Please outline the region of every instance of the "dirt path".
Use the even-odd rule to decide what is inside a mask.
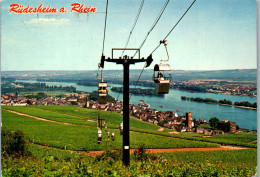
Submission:
[[[163,149],[147,149],[147,153],[160,153],[173,152],[177,152],[194,151],[217,151],[230,150],[234,150],[249,149],[246,147],[241,147],[225,146],[219,146],[221,147],[213,148],[215,147],[211,148],[179,148]],[[81,152],[86,155],[93,156],[101,155],[104,151],[84,151],[86,152]],[[131,149],[130,152],[130,154],[133,154],[136,149]]]
[[[228,146],[221,146],[219,147],[212,147],[200,148],[178,148],[160,149],[146,149],[146,152],[149,153],[166,153],[177,152],[194,151],[225,151],[234,150],[251,149],[247,147]],[[104,150],[88,151],[82,151],[68,150],[52,147],[50,147],[46,145],[42,145],[30,142],[32,144],[42,147],[46,149],[47,148],[51,148],[59,150],[67,151],[72,152],[79,153],[90,156],[95,157],[99,155],[100,155],[105,152]],[[130,149],[130,154],[132,154],[138,149]],[[119,150],[111,150],[114,151],[114,152]]]
[[[256,140],[252,141],[248,143],[254,143],[258,141]]]
[[[2,109],[4,110],[15,114],[28,117],[43,121],[51,122],[56,123],[67,125],[76,125],[74,124],[68,123],[56,121],[43,118],[34,116],[28,114],[17,112],[12,110]]]
[[[156,131],[160,131],[161,132],[165,130],[163,129],[165,128],[161,127]]]

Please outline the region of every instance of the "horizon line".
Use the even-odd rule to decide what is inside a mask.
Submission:
[[[257,68],[247,68],[241,69],[241,68],[239,69],[200,69],[196,70],[192,69],[188,70],[190,69],[172,69],[170,70],[181,71],[215,71],[232,70],[257,70]],[[55,71],[98,71],[96,70],[6,70],[2,71],[1,69],[1,72],[42,72],[46,71],[44,72]],[[108,70],[102,70],[105,71],[113,71],[118,70],[116,71],[121,71],[124,69],[112,69]],[[134,70],[143,70],[141,69],[132,69],[129,71]],[[154,70],[152,69],[145,69],[148,70]]]

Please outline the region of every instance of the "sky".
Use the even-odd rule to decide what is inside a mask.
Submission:
[[[56,0],[1,0],[1,71],[48,70],[97,70],[102,53],[106,0]],[[169,55],[168,63],[173,70],[209,70],[232,69],[249,69],[257,67],[256,24],[256,1],[252,0],[197,0],[193,6],[167,38]],[[111,57],[111,48],[124,48],[142,0],[109,0],[108,9],[106,35],[104,49],[105,58]],[[160,20],[148,37],[140,52],[141,57],[147,57],[167,34],[194,0],[170,0]],[[128,48],[138,48],[141,44],[162,8],[166,0],[145,0],[139,19],[129,41]],[[68,13],[57,13],[21,14],[9,13],[9,6],[16,3],[25,6],[38,7],[41,3],[45,7],[51,6],[59,9],[64,6]],[[91,5],[97,9],[97,13],[84,13],[70,12],[71,4],[76,2],[83,4],[87,7]],[[154,65],[160,63],[160,59],[167,59],[166,50],[162,44],[153,54],[154,63],[148,68],[152,70]],[[122,66],[111,63],[105,63],[105,70],[122,69]],[[133,65],[129,69],[143,69],[143,63]],[[121,52],[115,53],[115,57],[121,56]],[[131,53],[124,53],[131,56]]]

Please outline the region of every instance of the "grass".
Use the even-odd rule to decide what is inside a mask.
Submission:
[[[197,126],[200,127],[201,127],[205,129],[211,129],[212,127],[210,125],[206,124],[201,124]]]
[[[88,122],[87,119],[96,120],[97,112],[96,110],[85,109],[72,106],[31,106],[29,107],[4,107],[4,108],[62,122],[69,122],[77,125],[71,125],[42,121],[8,112],[2,109],[2,127],[13,131],[18,129],[22,130],[29,141],[29,149],[33,154],[30,156],[21,156],[18,158],[12,155],[5,157],[2,156],[2,172],[3,176],[252,176],[256,173],[257,157],[257,153],[256,149],[237,150],[229,151],[194,151],[167,153],[163,153],[149,156],[149,158],[144,160],[137,160],[132,154],[130,166],[126,168],[123,164],[121,160],[122,155],[106,155],[102,158],[89,157],[81,154],[81,151],[90,150],[101,150],[122,149],[122,137],[119,133],[118,125],[122,120],[122,114],[100,111],[101,116],[105,119],[109,126],[108,131],[115,132],[116,138],[114,142],[106,136],[107,131],[103,131],[103,137],[101,144],[97,144],[97,131],[95,122]],[[131,148],[138,148],[142,143],[147,148],[171,148],[194,147],[217,147],[218,145],[199,141],[217,142],[218,143],[250,145],[256,147],[256,143],[257,135],[250,135],[243,133],[217,136],[209,138],[201,138],[201,134],[193,133],[183,133],[176,135],[156,131],[159,127],[136,119],[132,118],[130,120],[131,130],[136,130],[130,132],[130,142]],[[66,146],[67,151],[63,150]]]
[[[5,109],[13,110],[16,111],[48,119],[58,121],[70,123],[82,125],[96,126],[96,123],[86,121],[87,119],[95,121],[97,120],[97,113],[100,113],[100,115],[108,125],[109,128],[118,128],[123,119],[122,115],[118,113],[112,112],[93,110],[95,109],[89,109],[81,108],[73,106],[36,106],[18,107],[6,106]],[[130,130],[136,130],[143,131],[143,132],[147,130],[152,131],[156,131],[160,127],[155,125],[144,122],[131,117],[130,120],[130,126],[131,124]]]
[[[12,106],[8,106],[3,108],[15,111],[31,115],[47,119],[56,121],[61,122],[71,123],[81,125],[86,125],[95,127],[97,123],[93,122],[89,122],[87,117],[84,118],[75,116],[73,115],[68,115],[57,112],[49,111],[42,109],[41,109],[36,106],[17,107]],[[72,107],[73,109],[73,106]]]
[[[97,118],[97,113],[99,113],[102,118],[106,122],[108,123],[108,127],[113,128],[118,128],[120,123],[123,121],[123,117],[121,114],[113,112],[101,111],[96,110],[92,109],[81,108],[69,106],[40,106],[39,108],[47,110],[56,111],[61,112],[59,113],[64,113],[72,115],[87,117],[92,120],[96,120]],[[131,125],[130,129],[133,130],[153,130],[155,131],[160,127],[158,126],[141,121],[131,117],[130,120],[130,125]]]
[[[174,162],[178,164],[183,164],[182,170],[191,172],[193,169],[194,171],[192,176],[250,176],[255,175],[256,171],[257,163],[257,149],[247,149],[245,150],[221,151],[193,151],[183,152],[167,153],[157,154],[165,159],[168,163]],[[200,167],[200,169],[196,168]]]
[[[246,145],[250,145],[250,142],[257,140],[257,135],[253,134],[247,134],[246,132],[243,132],[235,134],[230,134],[218,136],[208,138],[209,142],[213,142],[226,144],[241,145],[245,144]],[[252,144],[254,145],[249,147],[256,147],[256,144]]]
[[[44,148],[34,145],[30,145],[29,148],[33,155],[16,158],[12,156],[2,157],[2,172],[3,176],[252,176],[256,174],[257,156],[257,151],[252,149],[245,150],[225,151],[201,152],[202,151],[192,152],[186,152],[164,153],[152,155],[147,160],[137,160],[132,154],[131,156],[130,167],[125,167],[121,161],[120,154],[116,155],[112,153],[104,154],[104,158],[84,156],[83,154],[49,148]]]
[[[119,125],[122,121],[122,115],[118,113],[113,112],[101,111],[91,109],[81,108],[73,106],[52,106],[31,106],[23,107],[5,106],[4,108],[36,116],[51,120],[70,123],[78,125],[86,125],[92,127],[96,127],[96,122],[89,122],[88,120],[96,121],[97,117],[98,112],[102,118],[106,123],[111,132],[113,130],[118,130]],[[258,143],[249,143],[257,139],[257,135],[249,135],[245,133],[232,134],[226,135],[217,136],[208,138],[209,137],[200,137],[204,134],[190,133],[180,133],[179,135],[166,133],[171,130],[166,129],[162,132],[157,131],[159,128],[159,126],[147,123],[132,117],[130,117],[130,130],[136,132],[143,133],[147,133],[167,137],[173,137],[182,139],[208,142],[221,144],[243,146],[256,148]]]
[[[243,150],[222,151],[191,151],[183,152],[165,153],[158,154],[160,155],[166,159],[174,159],[177,161],[190,162],[188,161],[197,162],[209,161],[212,163],[216,163],[221,161],[223,163],[228,163],[233,164],[238,162],[247,166],[256,166],[257,164],[257,150],[255,149],[245,149]]]
[[[101,144],[97,144],[97,129],[94,127],[85,127],[78,125],[67,125],[50,122],[42,121],[27,117],[18,115],[2,110],[2,115],[3,127],[11,130],[15,130],[19,129],[23,130],[29,141],[39,144],[64,149],[64,148],[74,150],[91,150],[114,149],[122,149],[122,137],[120,134],[119,129],[113,130],[109,129],[110,132],[114,131],[116,138],[114,142],[109,138],[107,138],[106,131],[103,131],[103,139]],[[217,147],[218,145],[214,144],[201,142],[191,141],[156,135],[136,132],[130,132],[130,136],[131,148],[137,148],[143,142],[147,147],[152,148],[165,148],[188,147]]]

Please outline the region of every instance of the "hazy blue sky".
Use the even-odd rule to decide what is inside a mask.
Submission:
[[[60,0],[56,1],[52,0],[1,0],[1,70],[96,70],[99,62],[102,51],[102,45],[106,0]],[[253,0],[197,0],[193,6],[176,28],[168,38],[168,47],[170,58],[169,63],[172,69],[196,70],[227,69],[239,69],[256,68],[256,2]],[[106,57],[111,57],[111,48],[124,47],[129,33],[141,2],[141,0],[109,0],[105,49],[104,53]],[[189,6],[193,0],[171,0],[168,5],[161,19],[151,34],[141,50],[141,56],[147,57],[158,44],[160,40],[164,38],[169,31]],[[53,14],[9,14],[9,5],[15,3],[25,6],[29,5],[33,7],[38,7],[41,3],[45,6],[49,6],[59,8],[64,6],[70,12],[70,4],[75,2],[83,3],[87,6],[92,6],[97,8],[97,13],[91,14],[83,14],[73,13],[61,14],[59,13]],[[166,0],[145,0],[144,6],[128,47],[134,48],[138,48],[158,14]],[[149,68],[153,68],[154,64],[167,57],[164,47],[162,46],[153,54],[154,62]],[[123,67],[109,63],[105,63],[105,69],[120,69]],[[132,69],[142,68],[144,64],[136,64]]]

